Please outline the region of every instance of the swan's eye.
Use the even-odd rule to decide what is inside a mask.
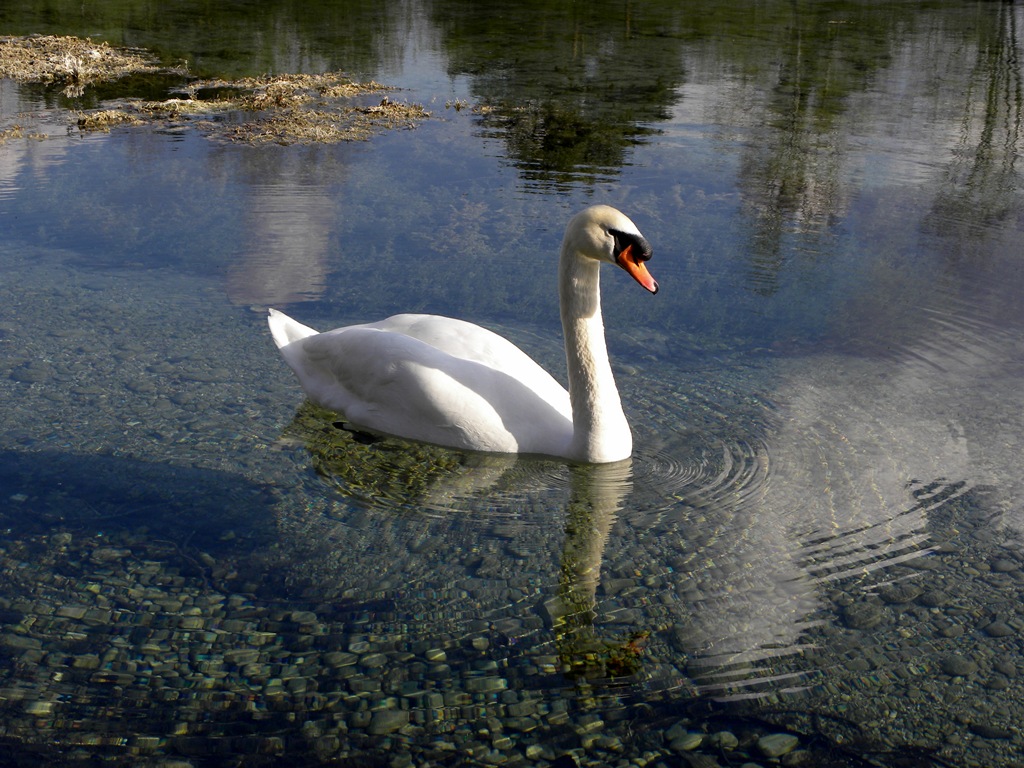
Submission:
[[[615,242],[614,254],[616,259],[627,247],[632,246],[634,257],[639,261],[646,261],[650,259],[652,255],[652,249],[649,243],[643,236],[636,233],[625,232],[618,230],[610,229],[609,234],[614,238]]]

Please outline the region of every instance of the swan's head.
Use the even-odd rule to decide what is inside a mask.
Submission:
[[[652,248],[633,222],[617,209],[606,205],[595,205],[584,210],[574,216],[567,226],[563,247],[570,249],[582,256],[614,264],[622,268],[634,278],[639,284],[652,293],[658,293],[658,284],[646,269],[646,261],[651,258]]]

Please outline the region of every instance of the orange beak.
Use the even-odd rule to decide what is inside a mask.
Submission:
[[[634,248],[632,244],[625,247],[618,255],[616,259],[618,264],[642,286],[653,294],[657,294],[659,286],[657,282],[651,275],[647,269],[644,261],[636,256]]]

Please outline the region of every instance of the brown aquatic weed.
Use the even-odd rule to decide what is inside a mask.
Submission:
[[[357,83],[340,72],[313,75],[290,74],[233,80],[213,80],[193,81],[178,91],[189,98],[175,98],[162,101],[140,101],[122,100],[108,103],[103,110],[81,114],[77,126],[82,130],[107,130],[112,125],[149,123],[165,125],[172,122],[192,124],[210,137],[240,143],[310,144],[365,140],[377,132],[398,128],[410,128],[430,115],[421,105],[392,101],[386,96],[377,105],[365,106],[349,104],[352,98],[394,89],[375,82]],[[222,119],[230,111],[243,115],[241,120]],[[198,98],[204,93],[215,94],[213,99]],[[124,117],[118,121],[111,113],[121,113]]]
[[[46,135],[36,132],[27,132],[21,125],[14,125],[9,128],[0,131],[0,147],[9,140],[14,139],[28,138],[35,139],[44,139]]]
[[[72,113],[80,131],[107,131],[116,126],[156,125],[161,127],[192,125],[211,138],[243,143],[307,144],[365,140],[378,132],[398,128],[410,128],[429,116],[422,106],[393,101],[386,94],[378,104],[368,106],[351,103],[356,97],[391,92],[396,89],[373,81],[358,83],[339,71],[316,74],[279,74],[228,80],[192,80],[171,92],[177,96],[163,101],[120,99],[105,102],[99,109]],[[79,96],[90,83],[114,80],[136,72],[177,71],[161,69],[146,51],[116,48],[102,42],[67,36],[0,37],[0,75],[23,83],[32,82],[61,85],[66,96]],[[25,135],[12,128],[0,138],[0,142]],[[226,117],[233,112],[241,117]]]
[[[153,57],[140,50],[113,47],[105,43],[69,36],[32,35],[21,37],[0,37],[0,76],[24,83],[37,82],[63,85],[65,94],[73,96],[80,95],[89,83],[115,80],[132,73],[157,71],[158,67]]]

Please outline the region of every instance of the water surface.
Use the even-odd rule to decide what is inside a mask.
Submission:
[[[70,98],[56,89],[1,81],[0,130],[18,124],[46,138],[10,138],[0,146],[0,333],[2,565],[0,710],[14,760],[188,761],[195,765],[362,761],[370,765],[587,764],[680,760],[683,752],[727,764],[772,760],[758,737],[792,735],[809,765],[1013,764],[1020,752],[1022,425],[1021,12],[1014,4],[619,4],[339,3],[151,6],[145,4],[32,4],[0,11],[2,34],[70,33],[144,48],[202,78],[337,69],[404,88],[396,97],[426,105],[430,120],[356,144],[252,147],[217,140],[192,127],[79,132],[72,113],[120,96],[164,97],[173,77],[105,84]],[[655,245],[656,298],[609,271],[603,285],[609,343],[636,447],[630,463],[603,467],[456,453],[391,440],[365,444],[308,405],[268,339],[263,310],[274,305],[321,329],[409,310],[457,315],[502,331],[560,376],[564,372],[552,264],[567,217],[596,200],[621,207]]]

